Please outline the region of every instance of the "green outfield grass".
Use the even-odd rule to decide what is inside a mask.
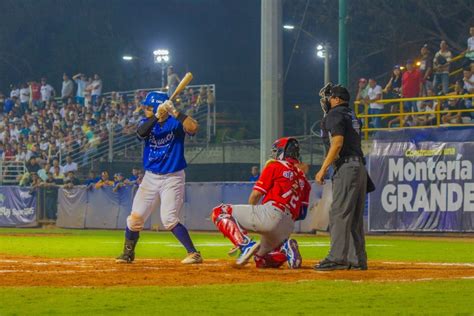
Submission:
[[[131,288],[127,287],[91,288],[5,287],[0,286],[0,315],[73,314],[101,315],[106,314],[134,314],[138,315],[159,314],[300,314],[388,314],[474,314],[474,280],[450,280],[448,281],[392,282],[309,281],[287,284],[272,282],[253,284],[215,285],[184,287],[147,287]],[[56,258],[89,257],[115,257],[122,249],[123,231],[40,229],[0,229],[0,255],[20,255]],[[366,239],[369,258],[373,260],[474,263],[474,238],[399,237],[371,236]],[[139,258],[183,258],[184,252],[169,232],[143,232],[137,251]],[[218,233],[192,233],[192,237],[205,258],[225,258],[231,244]],[[313,260],[324,258],[329,248],[329,239],[325,236],[295,235],[305,259]]]
[[[39,229],[8,229],[2,228],[0,232],[0,253],[9,254],[65,258],[78,257],[114,257],[122,250],[124,232],[120,231],[94,230],[75,230],[55,229],[51,230]],[[428,237],[422,238],[406,237],[367,236],[367,250],[370,259],[387,260],[432,262],[474,262],[474,238],[447,238]],[[137,248],[138,256],[144,258],[181,258],[185,253],[171,233],[146,231],[141,233],[141,237]],[[232,244],[220,234],[216,233],[191,232],[192,238],[205,258],[224,258]],[[313,259],[321,259],[326,255],[329,248],[329,240],[328,236],[294,235],[300,244],[303,257]],[[12,236],[7,234],[22,234]]]

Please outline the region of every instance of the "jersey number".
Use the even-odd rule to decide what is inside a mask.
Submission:
[[[286,198],[292,194],[291,198],[289,202],[290,206],[294,209],[296,208],[296,204],[299,200],[299,196],[297,194],[293,194],[295,193],[292,188],[281,196],[284,198]]]

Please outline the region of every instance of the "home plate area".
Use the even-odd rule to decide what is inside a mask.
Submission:
[[[72,287],[119,286],[189,286],[209,284],[224,284],[266,282],[298,282],[312,280],[326,280],[362,282],[410,282],[432,280],[465,279],[474,279],[474,264],[470,263],[399,262],[381,261],[369,261],[369,271],[342,271],[320,272],[313,270],[315,260],[304,261],[302,269],[294,270],[283,267],[276,269],[256,269],[252,263],[242,268],[235,268],[232,260],[216,259],[212,260],[207,259],[202,265],[181,265],[179,260],[163,259],[138,259],[132,264],[116,264],[113,258],[80,258],[66,259],[31,257],[3,256],[0,260],[0,285],[5,286],[52,286],[61,287],[68,286]]]

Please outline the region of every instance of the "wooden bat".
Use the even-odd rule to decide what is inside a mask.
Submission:
[[[184,90],[185,87],[190,83],[193,78],[193,76],[191,72],[189,72],[185,74],[185,75],[170,98],[171,101]],[[134,112],[136,112],[145,107],[142,105],[138,105]]]
[[[189,72],[185,74],[185,75],[170,98],[171,101],[173,101],[176,96],[183,91],[186,86],[190,83],[193,78],[193,76],[191,72]]]

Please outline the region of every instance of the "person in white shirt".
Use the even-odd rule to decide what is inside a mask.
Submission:
[[[63,74],[63,80],[62,85],[61,96],[63,103],[63,104],[67,104],[68,100],[68,99],[73,97],[74,87],[73,81],[69,79],[68,75],[67,74]]]
[[[433,88],[436,94],[438,93],[439,89],[438,90],[440,83],[442,86],[442,90],[444,95],[448,94],[449,90],[449,79],[450,65],[452,57],[452,53],[448,48],[448,43],[444,40],[440,42],[440,50],[435,54],[433,62],[434,77],[433,82]]]
[[[20,89],[18,89],[15,85],[11,85],[10,88],[11,88],[10,97],[11,99],[15,98],[19,98],[20,93]]]
[[[69,154],[66,158],[66,164],[62,167],[63,169],[63,173],[66,174],[71,171],[76,172],[78,169],[78,164],[73,161],[71,156]]]
[[[98,99],[100,97],[102,89],[102,81],[97,73],[94,75],[94,79],[91,84],[92,88],[91,93],[92,101],[91,99],[92,105],[97,105]]]
[[[41,99],[43,103],[43,107],[47,105],[45,104],[50,101],[55,95],[55,91],[53,87],[46,82],[46,78],[42,78],[41,81],[41,90],[40,88],[41,95]]]
[[[383,114],[384,104],[375,102],[383,98],[382,97],[383,90],[381,86],[377,84],[376,80],[371,78],[369,81],[369,87],[367,93],[366,102],[369,103],[369,114]],[[382,117],[374,117],[369,121],[373,126],[373,128],[382,128]]]
[[[471,37],[468,38],[467,43],[467,48],[465,56],[469,63],[474,62],[474,27],[470,27],[469,34],[470,32]]]
[[[474,74],[471,73],[470,69],[465,69],[463,72],[463,83],[464,81],[463,89],[467,91],[470,94],[474,93]]]
[[[23,83],[22,86],[22,87],[19,92],[20,96],[19,96],[22,113],[24,113],[28,110],[29,106],[30,94],[30,89],[27,83]]]
[[[53,164],[50,169],[49,172],[54,173],[55,169],[56,168],[54,167],[59,168],[59,172],[62,174],[64,174],[63,169],[63,167],[59,165],[59,161],[58,158],[54,158],[53,160]]]

